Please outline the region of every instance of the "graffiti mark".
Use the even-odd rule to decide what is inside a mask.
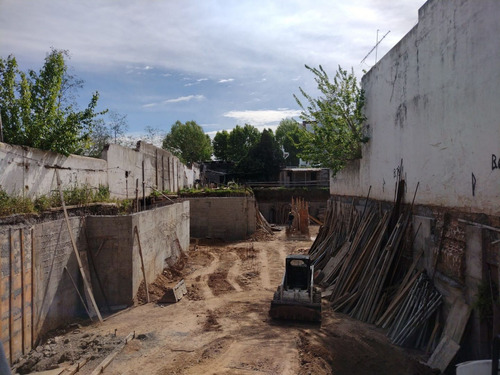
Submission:
[[[472,196],[475,196],[475,192],[476,184],[477,181],[475,176],[473,172],[472,174]]]
[[[401,175],[402,171],[402,167],[400,166],[396,167],[398,168],[394,168],[393,173],[393,177],[398,180]]]
[[[500,167],[500,160],[498,160],[497,156],[494,154],[492,154],[492,170],[499,169]]]

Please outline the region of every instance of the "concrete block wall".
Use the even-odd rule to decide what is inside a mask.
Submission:
[[[189,213],[190,201],[186,201],[164,207],[155,209],[145,212],[131,215],[132,221],[132,231],[137,226],[141,243],[142,252],[144,260],[147,281],[150,283],[167,267],[173,265],[180,257],[182,253],[186,253],[189,249],[190,230],[189,225]],[[135,295],[143,279],[141,264],[141,260],[139,254],[139,245],[137,235],[135,235],[132,252],[133,253],[132,288],[133,295]]]
[[[42,195],[47,195],[52,191],[57,190],[57,181],[55,175],[55,168],[58,167],[63,187],[70,187],[87,185],[97,188],[101,186],[108,186],[107,164],[104,160],[74,155],[65,156],[54,152],[41,150],[23,146],[11,145],[4,143],[0,143],[0,187],[11,195],[33,198]]]
[[[93,272],[92,282],[96,297],[99,306],[106,306],[105,295],[111,308],[132,304],[135,296],[143,279],[139,249],[139,240],[141,245],[147,280],[150,284],[162,272],[164,268],[174,264],[183,252],[187,252],[189,248],[189,202],[182,202],[125,216],[91,216],[87,218],[87,232],[89,240],[89,250],[97,268]],[[104,288],[104,294],[99,288],[98,277]],[[135,232],[135,226],[138,230],[139,238]]]
[[[133,280],[132,276],[133,262],[132,255],[133,243],[132,220],[130,215],[124,216],[90,216],[86,218],[86,230],[88,234],[88,248],[89,254],[88,259],[94,263],[95,267],[91,267],[92,285],[98,306],[116,308],[120,306],[127,306],[133,303]],[[98,279],[105,290],[102,291]]]
[[[229,240],[243,240],[256,231],[256,206],[254,197],[204,197],[202,198],[187,198],[190,203],[190,225],[191,237],[200,238],[219,238]]]
[[[85,316],[85,312],[71,279],[71,277],[79,288],[83,282],[80,274],[78,265],[66,223],[64,219],[40,223],[33,226],[33,242],[34,280],[33,306],[34,310],[34,334],[36,338],[51,330],[73,321],[78,316]],[[69,219],[72,232],[78,251],[83,255],[87,250],[87,243],[85,235],[85,219],[80,217],[73,217]]]
[[[109,176],[109,182],[110,192],[113,197],[124,199],[133,199],[136,195],[136,186],[138,186],[139,193],[138,193],[140,199],[143,195],[148,196],[154,191],[153,188],[162,191],[178,192],[180,189],[193,186],[195,180],[199,179],[200,173],[199,168],[195,166],[188,167],[182,163],[179,159],[169,152],[149,144],[140,141],[135,149],[133,149],[113,144],[108,145],[102,154],[102,158],[107,161]]]
[[[83,283],[65,219],[58,219],[34,224],[4,225],[0,227],[0,338],[11,362],[30,351],[40,338],[49,331],[74,321],[78,317],[88,317],[76,291],[73,280],[81,294],[85,296]],[[99,308],[104,314],[109,304],[112,308],[131,305],[143,278],[137,240],[133,230],[136,225],[139,231],[148,283],[152,283],[165,267],[174,264],[181,254],[189,250],[189,202],[185,201],[156,209],[125,216],[102,216],[70,217],[70,225],[86,274],[90,275],[93,291]]]

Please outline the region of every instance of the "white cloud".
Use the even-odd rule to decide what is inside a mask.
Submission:
[[[203,95],[190,95],[188,96],[182,96],[177,98],[169,99],[168,99],[162,102],[166,104],[170,103],[174,103],[185,102],[193,100],[201,100],[205,99],[205,96]]]
[[[418,6],[424,4],[425,0],[400,0],[396,2],[384,0],[353,0],[346,2],[292,0],[258,1],[256,6],[253,1],[228,2],[187,0],[181,2],[167,1],[138,2],[134,1],[86,0],[75,2],[63,0],[1,0],[0,33],[3,37],[0,45],[5,53],[29,52],[46,53],[51,46],[68,49],[74,54],[74,60],[100,69],[125,64],[193,72],[200,74],[238,74],[251,71],[273,71],[277,74],[302,64],[356,66],[374,44],[376,30],[385,26],[390,19],[391,40],[381,48],[386,50],[409,31],[408,24],[416,21]],[[170,22],[164,22],[167,15]]]
[[[158,106],[163,105],[174,103],[188,102],[193,100],[197,100],[198,101],[206,99],[204,95],[190,95],[188,96],[182,96],[175,98],[167,99],[160,102],[156,102],[144,104],[141,106],[144,108],[150,108]]]
[[[271,125],[275,125],[284,118],[297,117],[300,115],[301,111],[297,110],[285,109],[280,109],[278,110],[254,110],[232,111],[227,112],[222,116],[236,119],[239,124],[242,125],[246,123],[258,127],[268,127]]]
[[[238,108],[263,108],[295,107],[292,95],[300,87],[310,94],[315,88],[313,76],[305,70],[304,65],[317,66],[321,64],[332,76],[340,64],[344,68],[354,67],[356,74],[372,66],[374,58],[373,53],[361,67],[360,62],[375,44],[377,29],[391,28],[391,32],[378,48],[379,59],[409,31],[417,21],[418,9],[426,0],[351,0],[347,2],[327,0],[244,0],[240,1],[198,0],[169,1],[97,0],[0,0],[0,50],[4,58],[11,53],[15,55],[23,70],[39,67],[50,47],[69,50],[72,57],[69,63],[86,82],[101,93],[100,102],[106,107],[120,106],[132,116],[134,109],[136,127],[148,124],[159,126],[187,116],[183,105],[171,105],[205,100],[205,95],[192,95],[184,88],[200,84],[198,94],[210,95],[210,101],[189,109],[191,116],[211,123],[220,122],[222,128],[233,119],[256,126],[274,124],[282,118],[293,116],[284,111],[230,111]]]

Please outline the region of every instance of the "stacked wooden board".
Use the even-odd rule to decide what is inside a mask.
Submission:
[[[362,321],[388,329],[388,335],[395,344],[425,348],[431,339],[435,339],[432,329],[436,323],[438,308],[442,302],[442,297],[422,270],[418,270],[418,257],[412,262],[411,213],[411,207],[404,207],[400,196],[404,190],[404,180],[400,180],[400,185],[396,188],[397,196],[392,210],[383,213],[379,205],[369,206],[367,198],[364,208],[360,209],[337,200],[330,199],[324,225],[320,229],[318,235],[309,252],[315,266],[315,282],[323,288],[323,298],[328,298],[334,309]]]

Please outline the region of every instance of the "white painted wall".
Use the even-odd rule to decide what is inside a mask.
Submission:
[[[500,215],[500,3],[496,0],[430,0],[419,9],[419,23],[363,77],[362,84],[366,94],[366,113],[371,139],[363,148],[363,158],[347,168],[332,179],[330,191],[334,195],[365,196],[372,185],[371,198],[393,201],[397,167],[403,158],[403,167],[408,187],[407,200],[411,201],[416,185],[420,184],[415,203],[455,207],[468,211]],[[473,195],[473,180],[475,180],[475,190]]]
[[[19,196],[35,197],[48,194],[52,191],[57,190],[57,183],[55,175],[55,168],[59,169],[63,186],[68,188],[87,185],[96,188],[100,186],[109,186],[111,197],[122,199],[135,198],[136,178],[139,182],[139,197],[142,198],[143,174],[144,168],[145,195],[149,197],[154,187],[160,191],[167,190],[174,192],[186,187],[192,187],[195,180],[200,178],[200,171],[199,166],[188,167],[170,152],[140,141],[138,147],[134,149],[112,144],[104,151],[101,159],[73,155],[65,156],[54,152],[0,143],[0,187],[10,195]]]
[[[62,182],[64,187],[71,187],[87,185],[94,187],[108,186],[107,165],[106,161],[99,159],[73,155],[65,156],[54,152],[19,146],[0,143],[0,187],[11,195],[24,196],[32,198],[42,195],[46,195],[57,189],[57,181],[55,175],[55,167],[58,167]]]

